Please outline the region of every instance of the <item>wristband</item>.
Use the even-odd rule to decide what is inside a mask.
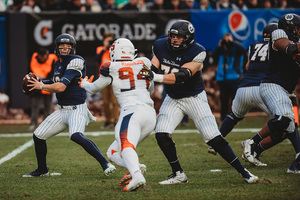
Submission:
[[[41,86],[40,84],[40,90],[42,90],[42,88],[44,85],[44,84],[43,82]]]
[[[158,82],[162,83],[164,78],[164,75],[160,74],[153,73],[153,80],[154,82]]]

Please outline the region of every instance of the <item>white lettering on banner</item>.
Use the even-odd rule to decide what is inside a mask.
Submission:
[[[61,29],[61,33],[68,33],[74,36],[77,41],[86,41],[103,40],[103,32],[111,32],[115,34],[116,38],[125,37],[131,40],[135,40],[139,41],[144,40],[154,40],[158,37],[156,36],[155,31],[157,25],[153,23],[144,23],[146,24],[139,23],[135,23],[131,25],[127,23],[128,24],[118,24],[114,23],[108,24],[75,24],[65,23]],[[34,38],[37,43],[42,46],[48,46],[53,44],[53,30],[52,32],[53,20],[42,20],[35,25],[34,34]]]
[[[42,20],[38,22],[34,29],[34,38],[37,43],[41,46],[47,46],[52,44],[53,43],[53,39],[52,24],[53,24],[52,20]]]
[[[255,22],[254,27],[254,40],[256,41],[258,40],[258,36],[261,36],[263,34],[263,30],[266,25],[272,23],[278,23],[278,18],[271,18],[267,23],[266,20],[262,18],[258,18]],[[263,29],[259,28],[259,27],[263,27],[261,28]],[[262,26],[261,25],[262,23]]]
[[[127,38],[131,40],[155,40],[157,37],[154,31],[156,28],[156,24],[148,23],[144,24],[138,23],[132,25],[128,24],[127,23],[122,25],[113,23],[108,25],[104,24],[76,24],[78,25],[71,24],[67,24],[63,25],[62,29],[62,33],[70,33],[70,34],[75,36],[76,40],[81,41],[86,41],[103,40],[103,37],[101,33],[108,32],[108,31],[114,33],[117,39],[118,38],[123,37]]]

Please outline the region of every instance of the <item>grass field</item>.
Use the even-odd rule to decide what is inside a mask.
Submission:
[[[96,161],[83,150],[80,146],[69,140],[67,136],[55,136],[47,141],[48,148],[47,161],[50,173],[57,172],[63,175],[34,178],[22,178],[22,175],[36,169],[37,165],[33,145],[9,160],[0,164],[0,199],[94,199],[128,199],[132,200],[151,199],[223,199],[268,199],[272,200],[287,199],[300,199],[300,175],[286,173],[287,169],[294,159],[295,154],[292,145],[287,140],[262,154],[261,160],[269,165],[265,167],[255,167],[241,160],[243,165],[254,174],[260,177],[260,182],[252,185],[247,184],[233,168],[218,155],[214,156],[207,153],[207,146],[200,135],[195,133],[174,133],[173,138],[176,142],[177,152],[182,165],[188,177],[188,184],[160,186],[158,182],[164,180],[171,173],[171,169],[156,142],[154,135],[149,136],[145,141],[138,146],[137,150],[141,163],[147,164],[147,171],[145,175],[147,182],[145,186],[134,192],[127,193],[121,192],[122,187],[118,186],[118,182],[124,175],[125,169],[118,167],[116,172],[108,177],[104,176],[102,169]],[[22,137],[2,137],[7,133],[26,133],[29,125],[1,125],[0,134],[0,159],[32,139],[32,136]],[[240,159],[242,151],[240,143],[246,139],[251,137],[256,133],[246,132],[232,132],[226,137],[235,152]],[[247,117],[235,128],[260,128],[267,121],[268,117]],[[100,136],[89,136],[98,146],[102,153],[106,155],[106,150],[114,139],[114,135],[104,135]],[[100,131],[101,122],[89,124],[86,131]],[[221,172],[210,172],[211,169],[221,169]],[[187,129],[194,129],[192,122]],[[178,131],[184,128],[178,127]]]

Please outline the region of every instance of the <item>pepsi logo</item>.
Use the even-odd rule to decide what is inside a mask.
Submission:
[[[251,30],[250,24],[247,18],[242,12],[238,11],[232,11],[229,15],[228,22],[230,30],[233,36],[240,40],[244,40],[248,38],[250,34]]]

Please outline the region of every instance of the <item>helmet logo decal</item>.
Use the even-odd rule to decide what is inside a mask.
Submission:
[[[61,41],[61,43],[69,43],[71,41],[67,38],[62,38]]]
[[[195,31],[194,27],[192,26],[194,25],[189,24],[188,27],[188,29],[190,33],[194,33]]]
[[[291,14],[287,14],[285,17],[285,19],[288,21],[290,21],[295,17]]]

